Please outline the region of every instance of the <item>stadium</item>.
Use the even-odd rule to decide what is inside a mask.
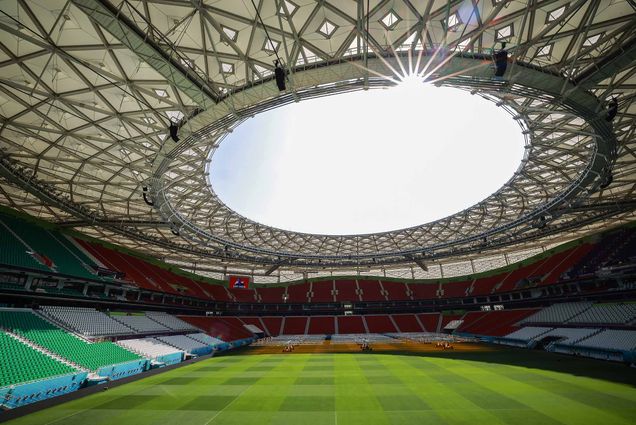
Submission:
[[[636,424],[636,1],[625,0],[0,0],[0,422],[11,424],[321,424]]]

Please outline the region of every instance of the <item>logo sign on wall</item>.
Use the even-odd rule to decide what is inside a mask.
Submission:
[[[250,279],[249,277],[241,276],[229,276],[229,287],[232,288],[247,289],[249,286]]]

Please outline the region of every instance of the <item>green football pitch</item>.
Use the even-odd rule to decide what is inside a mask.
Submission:
[[[30,414],[12,421],[7,424],[112,425],[169,424],[187,425],[254,424],[316,425],[377,424],[602,424],[615,425],[636,423],[636,370],[604,362],[519,350],[503,350],[488,353],[415,355],[354,353],[348,354],[281,354],[247,355],[239,353],[207,359]]]

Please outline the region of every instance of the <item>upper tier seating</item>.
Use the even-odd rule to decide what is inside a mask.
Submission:
[[[166,313],[158,312],[146,312],[146,316],[158,323],[172,330],[177,331],[197,331],[200,330],[191,324],[184,321],[174,316],[170,315]]]
[[[636,319],[636,303],[630,303],[626,304],[595,304],[589,309],[567,321],[569,323],[584,323],[607,324],[626,324]]]
[[[101,367],[141,359],[138,355],[132,353],[111,342],[90,343],[68,333],[29,311],[12,311],[0,310],[0,326],[5,328],[62,357],[89,370],[96,370]]]
[[[358,287],[356,281],[352,280],[339,280],[335,282],[335,288],[337,292],[336,299],[339,302],[354,301],[358,301],[361,299],[357,293]]]
[[[114,320],[105,314],[94,309],[90,308],[84,308],[53,306],[42,306],[41,309],[44,314],[53,319],[53,321],[59,323],[75,332],[89,337],[127,335],[135,334],[134,330]]]
[[[358,280],[358,285],[360,289],[362,301],[367,302],[382,301],[386,301],[386,297],[384,295],[379,281],[375,280]]]
[[[553,305],[543,309],[532,315],[522,320],[521,323],[563,323],[593,306],[591,302],[580,302],[578,303],[562,303]]]
[[[413,299],[433,299],[437,298],[437,292],[439,288],[439,284],[410,283],[406,286],[408,286],[413,295],[412,294]]]
[[[381,284],[389,301],[402,301],[410,299],[407,293],[408,288],[406,284],[402,282],[386,281],[382,281]]]
[[[328,303],[334,301],[334,297],[333,293],[334,289],[334,284],[332,280],[327,281],[320,281],[311,283],[311,301],[314,303]]]
[[[16,339],[4,332],[0,331],[0,388],[7,386],[51,377],[76,372],[74,368],[51,357]]]
[[[90,264],[82,264],[82,258],[75,254],[78,249],[69,244],[65,244],[59,241],[65,237],[58,232],[47,230],[30,222],[7,215],[1,215],[0,220],[11,230],[8,233],[14,234],[32,250],[36,253],[47,257],[52,263],[49,268],[45,266],[39,267],[30,267],[39,270],[53,270],[63,274],[93,280],[98,279],[98,277],[90,271]],[[18,244],[18,249],[25,250],[25,246],[20,248]],[[7,232],[4,227],[0,233]]]
[[[128,327],[141,334],[158,333],[170,331],[169,328],[155,321],[148,317],[141,315],[111,315],[111,317],[117,321],[122,323]]]
[[[177,353],[182,351],[153,338],[144,338],[142,339],[131,339],[118,341],[117,344],[128,350],[149,358],[155,359],[161,356]]]
[[[624,351],[631,351],[636,350],[636,330],[605,330],[601,332],[577,343],[575,346],[593,348],[603,348]]]
[[[256,288],[255,290],[260,297],[262,303],[284,303],[283,296],[286,289],[285,287],[268,287],[266,288]]]
[[[636,228],[632,227],[627,227],[611,232],[603,237],[601,241],[593,246],[568,272],[569,277],[574,277],[592,274],[598,269],[604,266],[620,264],[625,262],[636,255]]]
[[[310,288],[310,284],[305,282],[305,283],[289,285],[286,289],[287,293],[287,303],[308,303],[308,296]]]
[[[0,249],[0,264],[41,271],[50,272],[51,269],[37,261],[33,256],[28,253],[29,250],[26,245],[21,242],[3,223],[2,219],[5,216],[0,216],[0,245],[3,249]]]
[[[468,289],[471,285],[472,281],[465,281],[463,282],[452,282],[446,283],[441,286],[443,293],[443,298],[457,298],[466,297]]]
[[[506,338],[524,341],[528,342],[546,333],[553,328],[547,327],[536,327],[528,326],[517,330],[505,336]]]
[[[174,335],[170,336],[165,336],[154,338],[161,342],[172,346],[189,353],[207,347],[208,345],[207,343],[203,343],[194,339],[190,338],[186,335]]]

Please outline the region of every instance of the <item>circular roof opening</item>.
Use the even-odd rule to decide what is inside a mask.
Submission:
[[[474,205],[500,188],[516,172],[524,153],[524,139],[519,126],[506,111],[487,100],[458,89],[437,87],[408,79],[404,83],[389,89],[363,91],[304,101],[260,114],[244,123],[228,136],[213,155],[210,171],[211,187],[226,205],[240,214],[259,223],[287,230],[319,234],[362,234],[396,230],[440,219]]]

